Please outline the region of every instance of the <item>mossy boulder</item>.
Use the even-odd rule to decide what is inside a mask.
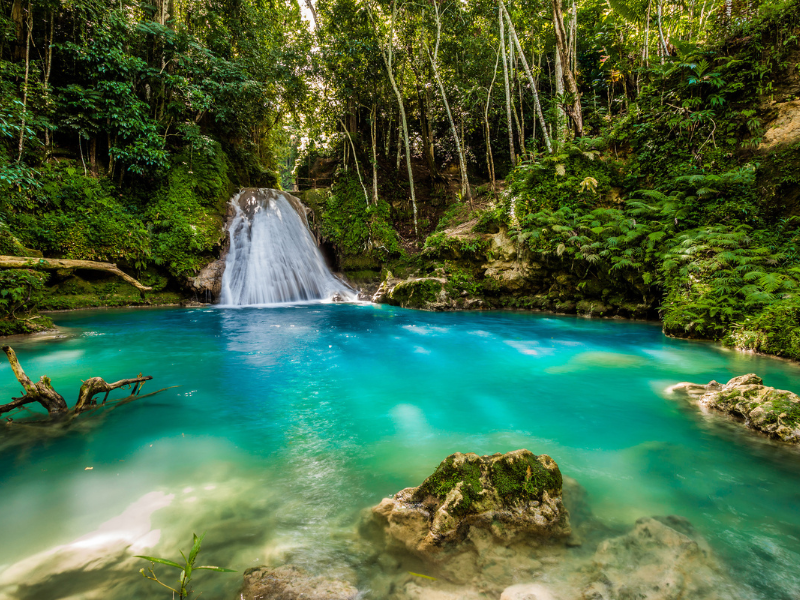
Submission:
[[[405,308],[411,308],[433,310],[440,309],[439,305],[444,303],[445,298],[444,285],[447,281],[441,278],[425,277],[427,278],[414,278],[398,283],[377,301]]]
[[[420,486],[403,490],[372,509],[373,516],[383,528],[391,543],[400,545],[426,559],[440,560],[469,546],[470,540],[478,535],[472,530],[479,529],[489,533],[497,542],[506,543],[530,536],[542,538],[561,537],[570,535],[569,515],[562,501],[562,476],[556,462],[547,455],[536,456],[525,448],[504,454],[484,455],[456,453],[448,456]]]
[[[732,379],[724,385],[712,381],[708,384],[681,383],[671,387],[670,391],[683,393],[701,408],[723,412],[743,420],[744,424],[775,439],[795,444],[800,443],[800,396],[792,392],[762,385],[762,379],[755,374],[746,374]]]

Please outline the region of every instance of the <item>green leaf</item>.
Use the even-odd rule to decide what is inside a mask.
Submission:
[[[205,533],[199,537],[195,534],[193,535],[194,541],[193,546],[187,561],[188,565],[191,567],[193,564],[200,549]]]
[[[137,555],[135,557],[143,559],[151,562],[165,565],[174,567],[180,570],[184,570],[184,566],[169,560],[153,557]]]

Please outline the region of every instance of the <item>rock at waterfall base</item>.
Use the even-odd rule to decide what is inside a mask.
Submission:
[[[224,257],[211,262],[200,270],[196,277],[188,277],[188,286],[193,291],[201,298],[217,299],[220,295],[222,278],[225,267],[225,260]]]
[[[762,379],[755,374],[748,374],[731,379],[724,386],[712,380],[709,384],[680,383],[672,387],[667,391],[683,393],[698,406],[707,409],[713,409],[743,419],[747,426],[784,442],[800,443],[800,396],[789,391],[764,386]]]
[[[286,565],[274,569],[263,566],[249,569],[244,573],[244,581],[241,593],[242,600],[355,600],[358,596],[358,590],[346,582],[319,576],[310,576],[302,570],[292,565]]]
[[[525,449],[491,456],[456,453],[446,458],[433,473],[419,487],[404,489],[372,509],[372,513],[390,540],[427,560],[439,561],[458,552],[466,545],[478,546],[478,540],[485,536],[506,543],[525,536],[545,538],[567,536],[571,533],[568,512],[562,502],[562,476],[555,461],[547,455],[537,456]]]

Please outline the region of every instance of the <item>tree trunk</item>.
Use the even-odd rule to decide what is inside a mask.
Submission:
[[[559,99],[557,106],[557,136],[560,142],[565,142],[567,135],[567,115],[564,109],[561,101],[564,95],[564,78],[560,52],[556,48],[555,57],[555,84],[556,94]]]
[[[521,58],[530,84],[534,99],[534,106],[541,125],[546,146],[548,153],[552,153],[552,146],[549,134],[548,134],[545,120],[542,111],[537,88],[525,56],[522,49],[512,21],[509,14],[501,0],[500,3],[500,9],[505,16],[509,27],[509,32],[514,43]]]
[[[364,184],[360,173],[360,169],[355,147],[349,132],[342,119],[338,119],[343,128],[349,141],[352,150],[354,162],[356,167],[357,175],[362,188],[364,192],[365,198],[367,205],[369,205],[369,195]]]
[[[427,89],[423,90],[421,83],[421,77],[417,70],[413,66],[413,61],[411,61],[412,68],[415,78],[415,87],[417,94],[420,118],[420,132],[422,139],[422,149],[425,160],[432,178],[439,178],[439,173],[435,161],[433,149],[433,143],[431,138],[430,123],[428,117]]]
[[[23,55],[23,50],[25,35],[25,31],[24,27],[25,23],[23,4],[22,0],[13,0],[11,15],[11,19],[14,24],[15,34],[15,40],[13,56],[14,60],[20,60]]]
[[[376,121],[377,117],[377,104],[373,105],[371,112],[370,128],[372,147],[372,162],[373,184],[373,202],[376,206],[378,202],[378,187],[377,164],[377,125]]]
[[[648,4],[646,21],[645,26],[645,31],[644,44],[642,54],[642,62],[645,67],[649,67],[649,32],[651,12],[652,0],[649,0]]]
[[[43,88],[45,106],[49,105],[49,80],[52,68],[53,41],[54,27],[54,11],[50,12],[50,21],[49,34],[46,43],[47,47],[45,57],[44,83]],[[48,127],[44,127],[45,141],[45,146],[46,156],[48,156],[50,151],[50,131]]]
[[[20,137],[18,147],[18,162],[20,162],[23,156],[25,141],[25,135],[27,115],[27,107],[30,61],[30,49],[33,25],[32,2],[29,1],[26,21],[27,27],[27,37],[25,55],[25,71],[23,87],[22,120],[21,119]]]
[[[94,135],[89,142],[89,156],[90,170],[92,174],[96,176],[98,172],[97,163],[97,139]]]
[[[437,30],[436,37],[436,43],[433,55],[431,55],[427,47],[426,48],[434,74],[435,79],[438,85],[450,124],[459,158],[459,164],[461,175],[461,190],[462,200],[466,200],[472,204],[472,199],[470,187],[467,174],[466,161],[459,134],[453,119],[443,84],[439,75],[437,64],[441,30],[441,21],[438,9],[438,2],[433,3],[435,14]]]
[[[513,135],[513,124],[511,102],[511,97],[508,72],[508,67],[505,44],[505,28],[502,8],[499,8],[500,41],[501,54],[503,63],[504,81],[506,104],[507,120],[509,136],[510,160],[513,167],[516,163]]]
[[[664,58],[668,52],[666,43],[663,32],[662,21],[662,12],[663,0],[658,0],[657,7],[657,15],[659,34],[660,48],[660,52],[661,64],[664,65]]]
[[[576,78],[577,76],[577,8],[575,0],[573,0],[571,11],[572,15],[570,26],[570,38],[569,42],[570,54],[570,61],[567,68],[571,69]]]
[[[556,40],[556,49],[559,56],[563,74],[567,89],[573,99],[572,106],[566,109],[572,121],[576,137],[583,137],[583,129],[582,110],[579,91],[577,85],[574,74],[569,67],[569,55],[570,51],[567,46],[566,33],[564,28],[563,15],[561,7],[561,0],[551,0],[553,12],[553,21]]]
[[[484,117],[487,152],[487,165],[492,184],[492,192],[496,198],[496,180],[491,143],[491,134],[488,114],[491,101],[491,96],[494,83],[495,83],[501,51],[499,47],[496,56],[496,61],[491,82],[487,92],[487,99],[484,110]]]
[[[314,27],[315,31],[319,28],[317,14],[314,6],[312,0],[305,0],[306,5],[310,11],[312,15],[314,23]]]
[[[399,121],[398,128],[396,146],[397,146],[396,151],[396,170],[398,171],[400,170],[402,155],[402,149],[403,137],[400,130],[402,125]]]
[[[382,54],[392,86],[398,101],[401,118],[406,155],[406,160],[408,172],[413,212],[415,234],[418,238],[418,213],[415,195],[413,173],[411,161],[411,155],[407,121],[402,96],[395,80],[392,68],[393,50],[394,27],[396,16],[396,0],[392,1],[392,14],[388,54],[388,59],[384,51]]]
[[[143,285],[135,279],[122,271],[114,264],[84,260],[62,259],[40,259],[24,257],[8,256],[0,256],[0,268],[21,268],[50,270],[67,269],[77,269],[96,270],[108,272],[118,276],[144,293],[153,289]]]
[[[26,393],[21,398],[16,398],[10,403],[0,406],[0,414],[7,412],[25,404],[37,402],[43,406],[51,416],[59,415],[67,413],[68,409],[64,398],[53,389],[50,379],[46,375],[40,378],[39,382],[35,383],[26,375],[19,362],[13,349],[8,346],[1,347],[8,359],[14,374]]]

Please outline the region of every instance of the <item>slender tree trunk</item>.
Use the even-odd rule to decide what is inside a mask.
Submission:
[[[646,21],[645,26],[645,31],[644,44],[642,52],[642,62],[645,67],[649,67],[649,33],[651,13],[652,0],[649,0],[648,4]]]
[[[559,99],[557,106],[557,137],[562,144],[567,136],[567,116],[562,104],[564,93],[564,78],[560,53],[556,48],[555,57],[555,84],[556,94]]]
[[[417,94],[420,118],[420,132],[422,139],[422,143],[423,155],[432,178],[437,178],[439,175],[433,151],[433,144],[431,139],[430,124],[428,117],[428,95],[427,91],[421,83],[422,78],[418,72],[413,66],[413,60],[411,63],[413,72],[415,77],[415,87]]]
[[[571,70],[577,79],[577,8],[575,0],[573,0],[571,11],[572,13],[570,28],[570,41],[569,45],[570,49],[570,63],[568,67]]]
[[[382,51],[382,54],[393,89],[397,98],[401,117],[406,156],[406,160],[408,172],[412,204],[415,235],[419,237],[418,224],[418,211],[416,201],[409,139],[407,121],[402,96],[395,80],[392,66],[393,52],[394,29],[396,17],[396,0],[392,1],[392,13],[389,42],[388,47],[388,54]]]
[[[496,198],[496,180],[491,143],[491,138],[490,123],[488,118],[488,114],[491,101],[492,90],[495,83],[501,50],[499,47],[496,56],[496,61],[491,82],[487,92],[487,99],[484,110],[484,117],[486,141],[487,153],[487,165],[492,184],[492,192]]]
[[[365,198],[367,205],[369,205],[369,195],[365,186],[362,178],[360,173],[360,169],[355,147],[350,134],[343,120],[340,117],[339,121],[342,126],[349,141],[353,156],[358,178],[362,188],[364,192]]]
[[[49,103],[49,80],[52,68],[52,56],[54,25],[54,11],[51,11],[50,16],[50,25],[48,38],[46,42],[47,46],[45,57],[46,57],[46,61],[44,73],[44,83],[43,90],[45,103],[46,107]],[[45,127],[44,133],[45,135],[45,149],[47,154],[49,155],[50,149],[50,141],[49,128]]]
[[[564,27],[563,16],[561,5],[561,0],[551,0],[553,12],[553,21],[556,40],[556,49],[560,59],[563,74],[567,90],[572,97],[572,106],[566,110],[572,120],[575,133],[577,137],[582,137],[583,133],[582,106],[581,108],[580,94],[575,77],[571,69],[568,68],[569,64],[569,50],[567,45],[566,34]]]
[[[472,197],[467,172],[466,161],[459,134],[452,116],[450,107],[444,87],[439,74],[437,65],[441,31],[441,20],[438,9],[438,2],[433,3],[434,8],[437,28],[436,37],[436,43],[433,56],[426,46],[426,49],[433,71],[435,79],[438,85],[450,124],[459,158],[459,163],[461,175],[461,191],[462,199],[472,203]]]
[[[89,156],[90,170],[92,174],[96,176],[98,172],[97,163],[97,140],[96,136],[92,136],[89,141]]]
[[[398,121],[398,128],[396,144],[396,170],[398,171],[400,170],[402,155],[402,149],[403,137],[401,134],[401,130],[402,124]]]
[[[663,0],[658,0],[657,5],[657,15],[659,35],[660,46],[660,50],[659,54],[661,59],[661,64],[664,65],[664,58],[668,52],[666,43],[663,32],[662,19],[662,10]]]
[[[377,115],[377,103],[372,108],[371,114],[370,127],[372,146],[372,162],[373,184],[373,202],[376,206],[378,202],[378,187],[377,164],[377,125],[376,121]]]
[[[305,0],[305,3],[312,15],[313,20],[314,24],[314,28],[315,32],[319,28],[317,14],[312,0]]]
[[[18,147],[18,162],[21,162],[24,150],[27,113],[27,104],[29,83],[30,61],[30,49],[33,25],[33,21],[32,2],[29,1],[27,19],[27,37],[25,55],[25,71],[23,87],[23,97],[22,116],[20,132],[20,137]]]
[[[505,27],[502,9],[501,7],[499,11],[500,45],[503,65],[504,79],[504,85],[506,102],[507,120],[509,136],[510,160],[513,167],[516,163],[513,134],[513,125],[510,88],[509,84],[508,67],[505,44]]]
[[[534,99],[534,106],[542,128],[546,146],[548,153],[552,153],[552,146],[550,137],[548,133],[539,98],[537,87],[526,58],[524,54],[509,13],[508,13],[502,0],[500,0],[500,9],[505,16],[509,27],[509,32],[512,39],[522,60],[524,68],[530,84]]]

